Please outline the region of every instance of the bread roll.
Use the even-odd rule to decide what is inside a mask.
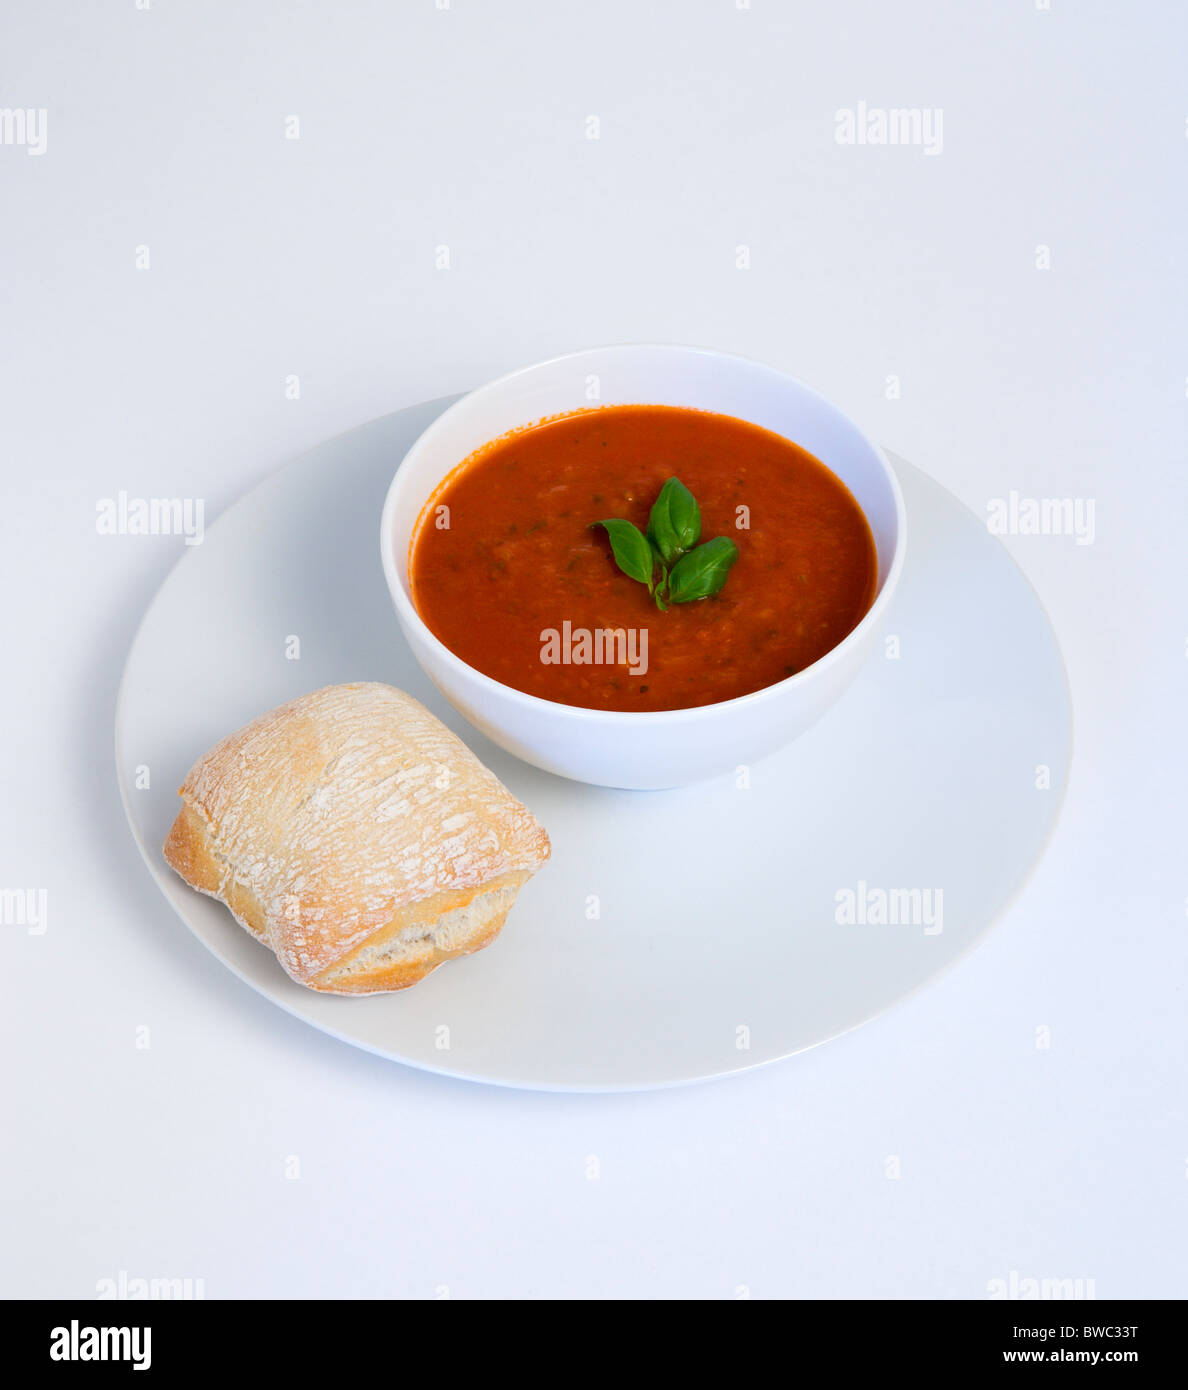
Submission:
[[[497,936],[521,886],[550,855],[549,837],[533,816],[452,733],[412,697],[380,683],[327,687],[270,711],[217,745],[194,765],[179,791],[184,803],[164,845],[165,858],[189,885],[222,901],[246,929],[272,949],[291,978],[317,991],[362,994],[405,989],[448,959],[483,948]]]

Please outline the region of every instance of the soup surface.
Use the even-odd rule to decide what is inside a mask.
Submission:
[[[424,508],[412,540],[409,574],[414,603],[425,624],[463,661],[499,682],[551,701],[617,711],[671,710],[732,699],[781,681],[819,659],[853,630],[872,603],[878,570],[873,538],[863,513],[845,485],[817,459],[782,437],[738,419],[695,410],[660,406],[608,406],[565,415],[499,438],[470,457],[447,477]],[[659,611],[646,586],[618,569],[606,531],[590,524],[605,518],[625,518],[643,530],[665,479],[675,476],[694,494],[701,511],[701,542],[724,535],[737,543],[738,557],[719,594]]]

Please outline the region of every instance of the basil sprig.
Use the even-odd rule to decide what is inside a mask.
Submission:
[[[699,545],[701,530],[700,510],[692,493],[675,476],[667,479],[650,513],[646,535],[631,522],[621,519],[605,519],[590,524],[605,528],[610,539],[613,556],[621,572],[646,585],[661,612],[671,604],[691,602],[717,594],[725,583],[730,569],[738,557],[738,546],[727,537],[718,537]]]

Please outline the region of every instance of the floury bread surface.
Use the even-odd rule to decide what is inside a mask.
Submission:
[[[522,884],[550,855],[549,839],[539,822],[455,736],[414,698],[385,684],[362,683],[324,688],[275,709],[223,740],[195,764],[179,791],[184,804],[165,842],[165,859],[190,885],[224,902],[243,926],[273,950],[291,978],[316,990],[346,994],[394,991],[415,983],[447,959],[478,950],[497,936]]]

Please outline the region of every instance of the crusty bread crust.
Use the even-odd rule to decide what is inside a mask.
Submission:
[[[450,732],[411,697],[383,685],[365,684],[316,691],[271,712],[222,742],[196,763],[179,792],[184,802],[164,844],[165,858],[189,885],[224,902],[243,927],[274,951],[290,976],[311,989],[340,994],[366,994],[408,988],[447,960],[481,949],[497,936],[522,884],[549,856],[548,836],[532,816]]]

